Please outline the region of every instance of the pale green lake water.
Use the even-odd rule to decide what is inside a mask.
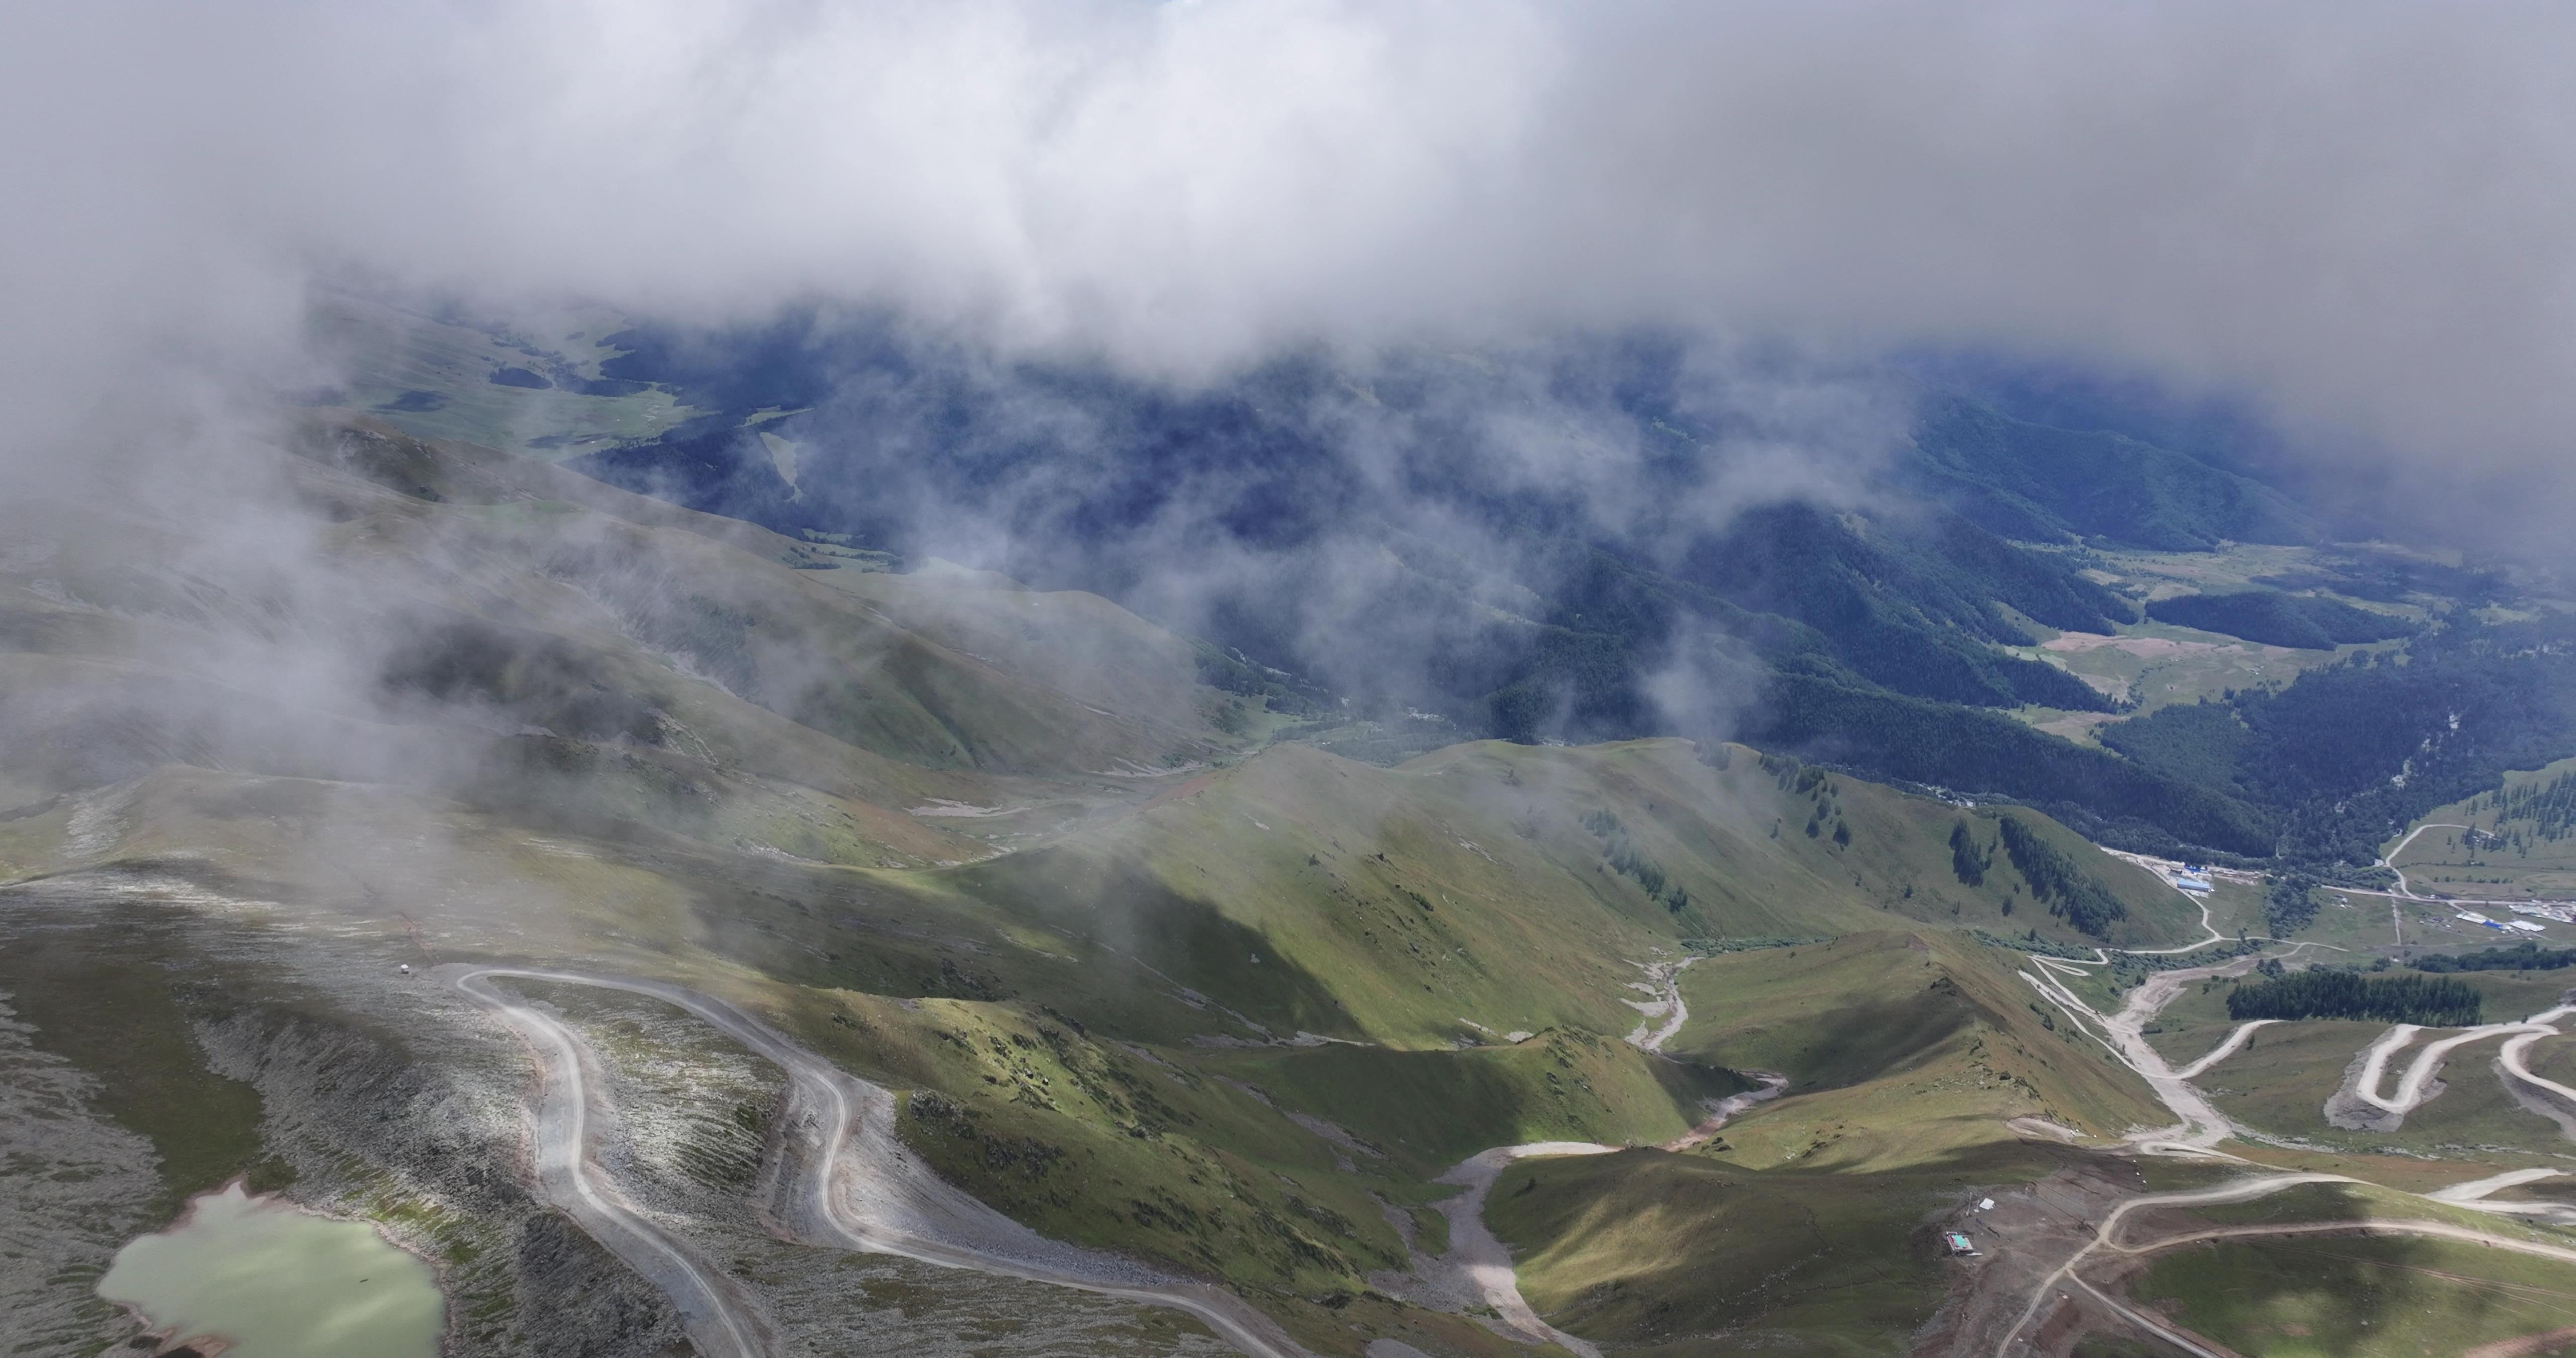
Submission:
[[[238,1184],[197,1198],[179,1226],[132,1241],[121,1250],[96,1290],[105,1298],[140,1309],[155,1331],[173,1331],[180,1337],[218,1336],[231,1342],[227,1358],[435,1358],[444,1317],[443,1301],[427,1264],[389,1243],[369,1225],[315,1216],[278,1200],[250,1198]]]

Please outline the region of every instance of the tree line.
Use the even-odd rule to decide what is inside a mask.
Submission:
[[[2015,868],[2030,885],[2034,896],[2049,906],[2050,912],[2089,936],[2105,937],[2111,924],[2127,917],[2125,907],[2110,890],[2068,855],[2056,848],[2016,817],[2007,815],[1998,819],[1999,841]]]
[[[2431,973],[2465,972],[2499,970],[2557,970],[2576,965],[2576,948],[2545,949],[2527,940],[2508,947],[2472,953],[2449,955],[2436,954],[2419,957],[2409,964],[2416,970]]]
[[[2466,982],[2444,977],[2418,976],[2371,977],[2339,970],[2306,970],[2240,986],[2228,994],[2227,1007],[2231,1019],[2349,1019],[2443,1027],[2468,1027],[2480,1022],[2482,994]]]
[[[1607,810],[1594,810],[1581,818],[1585,828],[1602,840],[1604,858],[1614,870],[1633,879],[1647,895],[1664,905],[1669,913],[1679,915],[1689,908],[1691,900],[1685,888],[1669,879],[1659,862],[1636,848],[1619,819]]]

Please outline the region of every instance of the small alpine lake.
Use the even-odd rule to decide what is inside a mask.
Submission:
[[[226,1358],[436,1358],[445,1305],[429,1265],[390,1243],[368,1224],[318,1216],[277,1198],[249,1196],[238,1182],[196,1198],[172,1227],[133,1240],[121,1249],[96,1289],[102,1297],[140,1311],[153,1331],[180,1339],[220,1339]]]

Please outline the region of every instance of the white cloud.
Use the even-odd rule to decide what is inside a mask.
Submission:
[[[1159,372],[1211,372],[1296,342],[1511,341],[1565,327],[1671,323],[1861,351],[1922,341],[2000,345],[2239,391],[2340,441],[2430,453],[2443,468],[2556,470],[2576,420],[2576,87],[2562,77],[2576,13],[2545,4],[2223,6],[1384,3],[817,3],[813,0],[575,0],[358,6],[249,0],[237,5],[16,5],[0,21],[6,387],[26,435],[179,358],[200,368],[281,346],[309,271],[341,268],[512,299],[575,291],[692,315],[749,314],[797,296],[887,299],[974,337],[1094,351]]]

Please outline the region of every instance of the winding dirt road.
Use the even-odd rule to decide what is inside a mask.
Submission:
[[[2576,1012],[2576,1005],[2563,1005],[2519,1021],[2480,1025],[2430,1043],[2414,1056],[2392,1096],[2380,1094],[2390,1058],[2426,1029],[2416,1024],[2396,1024],[2363,1051],[2360,1066],[2336,1098],[2368,1105],[2399,1120],[2432,1098],[2429,1088],[2452,1051],[2463,1045],[2498,1036],[2508,1037],[2498,1052],[2497,1063],[2513,1079],[2566,1100],[2571,1110],[2576,1110],[2576,1089],[2538,1076],[2529,1069],[2526,1058],[2530,1047],[2543,1038],[2563,1035],[2564,1029],[2556,1025]]]
[[[2017,1320],[1998,1345],[1995,1358],[2006,1358],[2021,1334],[2059,1288],[2071,1280],[2135,1323],[2194,1354],[2209,1354],[2209,1350],[2155,1320],[2108,1297],[2075,1275],[2079,1265],[2099,1251],[2137,1257],[2213,1240],[2308,1235],[2426,1236],[2451,1239],[2567,1263],[2576,1263],[2576,1250],[2441,1222],[2385,1219],[2316,1221],[2215,1227],[2129,1244],[2118,1239],[2121,1224],[2131,1212],[2149,1207],[2210,1205],[2247,1201],[2297,1186],[2320,1183],[2364,1184],[2362,1180],[2333,1174],[2303,1173],[2255,1177],[2208,1189],[2143,1195],[2122,1202],[2105,1215],[2092,1240],[2040,1283]],[[2494,1177],[2431,1196],[2454,1205],[2475,1206],[2487,1193],[2557,1171],[2523,1172]]]
[[[2034,970],[2019,972],[2020,977],[2149,1084],[2161,1102],[2180,1119],[2178,1125],[2132,1134],[2127,1140],[2144,1151],[2207,1157],[2219,1154],[2214,1148],[2234,1133],[2233,1124],[2146,1040],[2143,1029],[2192,982],[2211,976],[2242,974],[2253,967],[2258,959],[2247,955],[2212,965],[2154,973],[2132,991],[2116,1015],[2101,1015],[2066,986],[2057,966],[2074,971],[2079,964],[2033,955]],[[2233,1047],[2214,1052],[2188,1067],[2195,1074],[2231,1052]],[[2229,1040],[2237,1047],[2248,1034],[2239,1032]]]
[[[2021,978],[2147,1082],[2181,1124],[2126,1137],[2135,1152],[2237,1160],[2215,1148],[2236,1129],[2189,1081],[2240,1050],[2266,1020],[2243,1022],[2209,1052],[2177,1070],[2146,1042],[2142,1029],[2194,980],[2249,971],[2259,959],[2247,955],[2214,965],[2161,972],[2148,977],[2111,1016],[2096,1011],[2066,984],[2109,962],[2109,953],[2097,948],[2095,961],[2032,953]],[[2196,1192],[2151,1194],[2125,1200],[2106,1215],[2092,1239],[2040,1283],[1996,1346],[1996,1358],[2004,1358],[2052,1297],[2070,1296],[2064,1287],[2079,1288],[2111,1311],[2190,1354],[2222,1357],[2075,1275],[2079,1265],[2100,1250],[2135,1255],[2218,1238],[2329,1233],[2413,1234],[2452,1238],[2576,1263],[2576,1251],[2498,1236],[2446,1223],[2399,1221],[2333,1221],[2220,1228],[2133,1246],[2116,1241],[2117,1226],[2137,1208],[2237,1202],[2310,1182],[2363,1182],[2336,1175],[2294,1174],[2251,1178]],[[2415,1056],[2392,1097],[2379,1094],[2390,1058],[2423,1030],[2415,1025],[2397,1025],[2366,1049],[2338,1097],[2398,1118],[2423,1103],[2445,1056],[2462,1044],[2504,1035],[2496,1063],[2518,1099],[2535,1112],[2550,1117],[2576,1140],[2576,1089],[2538,1076],[2529,1069],[2526,1053],[2540,1040],[2564,1032],[2556,1024],[2576,1012],[2569,1004],[2516,1022],[2485,1025],[2437,1041]],[[2451,1205],[2491,1213],[2576,1222],[2576,1209],[2557,1203],[2488,1200],[2498,1190],[2557,1174],[2555,1170],[2515,1171],[2427,1195]],[[2162,953],[2188,952],[2221,941],[2201,900],[2205,940]],[[2401,872],[2396,893],[2360,892],[2416,901]],[[2389,852],[2395,854],[2430,825],[2417,828]],[[2274,956],[2286,957],[2317,944],[2297,943]]]
[[[2429,823],[2416,827],[2394,845],[2375,865],[2389,868],[2396,878],[2397,885],[2394,891],[2336,886],[2332,889],[2341,894],[2379,897],[2391,899],[2393,915],[2399,902],[2415,902],[2455,909],[2467,906],[2504,906],[2543,904],[2567,905],[2576,903],[2557,898],[2513,897],[2488,898],[2472,896],[2428,895],[2415,892],[2406,878],[2405,870],[2396,866],[2394,861],[2417,836],[2431,829],[2473,830],[2477,827],[2453,823]]]
[[[2084,974],[2082,963],[2032,954],[2033,969],[2020,975],[2150,1084],[2162,1102],[2183,1121],[2179,1127],[2131,1135],[2128,1142],[2143,1153],[2225,1157],[2214,1148],[2235,1129],[2188,1081],[2239,1050],[2263,1021],[2242,1023],[2213,1050],[2177,1071],[2144,1040],[2143,1028],[2194,980],[2249,971],[2258,959],[2246,955],[2221,964],[2156,973],[2140,984],[2115,1015],[2102,1016],[2064,984],[2065,977]],[[2362,1183],[2346,1176],[2310,1173],[2252,1177],[2210,1189],[2145,1195],[2123,1201],[2106,1214],[2091,1240],[2040,1282],[1994,1352],[2004,1358],[2052,1297],[2078,1287],[2118,1315],[2189,1353],[2217,1358],[2209,1349],[2075,1276],[2081,1263],[2101,1250],[2136,1256],[2211,1239],[2329,1233],[2436,1235],[2576,1263],[2576,1252],[2439,1222],[2334,1221],[2225,1227],[2132,1245],[2116,1239],[2121,1222],[2140,1207],[2203,1205],[2242,1201],[2309,1183]],[[2392,1098],[2379,1095],[2389,1058],[2423,1030],[2415,1025],[2397,1025],[2367,1048],[2346,1093],[2398,1117],[2425,1101],[2427,1088],[2449,1052],[2465,1043],[2502,1035],[2507,1039],[2497,1063],[2513,1078],[2564,1098],[2576,1111],[2576,1089],[2535,1076],[2523,1058],[2532,1044],[2563,1031],[2553,1025],[2576,1011],[2570,1004],[2515,1022],[2481,1026],[2431,1044],[2414,1058]],[[2496,1214],[2576,1218],[2561,1204],[2487,1201],[2491,1193],[2553,1174],[2555,1169],[2505,1173],[2426,1196],[2457,1206]],[[2555,1115],[2576,1135],[2576,1112]]]
[[[2415,894],[2406,879],[2404,870],[2396,866],[2395,860],[2417,836],[2431,829],[2438,828],[2469,830],[2475,827],[2449,823],[2429,823],[2415,827],[2379,860],[2396,876],[2397,890],[2394,894],[2405,899],[2429,899]]]
[[[2180,1119],[2178,1125],[2130,1135],[2129,1143],[2145,1152],[2209,1157],[2221,1155],[2213,1148],[2235,1132],[2234,1125],[2187,1082],[2241,1049],[2261,1020],[2240,1026],[2215,1049],[2177,1071],[2145,1038],[2143,1029],[2193,981],[2213,976],[2244,974],[2257,960],[2245,955],[2212,965],[2156,972],[2134,989],[2117,1013],[2103,1016],[2067,987],[2065,980],[2088,978],[2112,960],[2107,950],[2096,946],[2094,959],[2069,959],[2038,953],[2026,954],[2033,967],[2017,974],[2117,1059],[2145,1079],[2162,1102]],[[2177,956],[2227,941],[2214,925],[2208,900],[2173,887],[2199,910],[2205,937],[2170,949],[2126,950],[2140,956]],[[2166,879],[2150,859],[2134,853],[2106,850]],[[2319,944],[2295,943],[2279,956],[2288,956]]]
[[[2118,1247],[2110,1244],[2120,1224],[2129,1213],[2143,1207],[2207,1205],[2248,1200],[2302,1184],[2321,1182],[2353,1182],[2340,1176],[2317,1174],[2290,1174],[2244,1180],[2210,1189],[2145,1195],[2126,1200],[2113,1208],[2096,1227],[2094,1237],[2039,1283],[2013,1325],[2006,1330],[1995,1350],[1996,1358],[2005,1358],[2026,1328],[2061,1285],[2073,1275],[2078,1265],[2098,1250]],[[2193,1353],[2207,1352],[2122,1307],[2124,1313],[2173,1342],[2184,1343]]]
[[[907,1153],[893,1134],[895,1097],[882,1087],[849,1075],[769,1025],[728,1003],[678,985],[550,968],[449,964],[435,972],[527,1039],[538,1055],[543,1087],[536,1127],[540,1190],[608,1248],[673,1297],[694,1341],[716,1358],[752,1358],[767,1351],[749,1308],[720,1274],[626,1203],[588,1160],[585,1139],[590,1092],[584,1082],[584,1043],[551,1015],[490,985],[498,977],[594,987],[646,996],[683,1009],[779,1067],[789,1076],[786,1123],[797,1142],[796,1164],[770,1166],[771,1210],[782,1228],[811,1243],[909,1258],[927,1264],[1057,1285],[1185,1311],[1252,1358],[1313,1358],[1269,1319],[1219,1287],[1165,1276],[1126,1259],[1049,1240],[941,1180]]]
[[[1416,1275],[1433,1294],[1480,1298],[1510,1327],[1532,1342],[1554,1343],[1583,1358],[1601,1358],[1596,1345],[1545,1323],[1521,1295],[1509,1251],[1483,1222],[1482,1208],[1495,1182],[1510,1164],[1520,1159],[1612,1153],[1626,1148],[1597,1143],[1556,1141],[1495,1147],[1464,1159],[1435,1180],[1466,1190],[1436,1205],[1448,1222],[1449,1249],[1440,1257],[1416,1260]],[[1640,1010],[1646,1019],[1626,1040],[1644,1050],[1657,1053],[1689,1018],[1678,980],[1682,971],[1701,958],[1693,956],[1670,962],[1643,964],[1658,998],[1650,1001],[1622,1001]],[[1783,1075],[1756,1072],[1762,1086],[1707,1105],[1709,1116],[1687,1133],[1659,1147],[1669,1151],[1684,1150],[1713,1138],[1730,1118],[1752,1106],[1780,1096],[1789,1084]]]
[[[2174,1072],[2176,1079],[2192,1080],[2243,1048],[2250,1040],[2258,1028],[2281,1021],[2274,1019],[2259,1019],[2242,1022],[2222,1041],[2209,1052]]]
[[[2500,1190],[2565,1175],[2568,1171],[2543,1167],[2509,1171],[2485,1178],[2436,1190],[2426,1196],[2435,1200],[2461,1205],[2477,1204]]]
[[[1584,1358],[1601,1358],[1595,1345],[1551,1326],[1537,1315],[1520,1292],[1509,1251],[1484,1223],[1481,1210],[1495,1182],[1512,1162],[1529,1158],[1612,1153],[1625,1148],[1587,1142],[1543,1142],[1493,1148],[1472,1156],[1442,1174],[1435,1182],[1460,1186],[1467,1190],[1436,1205],[1449,1222],[1450,1251],[1428,1265],[1482,1298],[1512,1327],[1534,1342],[1553,1342]],[[1736,1112],[1780,1096],[1789,1082],[1781,1075],[1764,1073],[1762,1088],[1737,1094],[1711,1105],[1711,1116],[1687,1134],[1659,1147],[1668,1151],[1683,1150],[1712,1138]]]
[[[768,1349],[746,1303],[713,1267],[645,1217],[599,1174],[587,1154],[589,1103],[583,1067],[587,1046],[563,1024],[493,989],[485,979],[494,975],[559,977],[534,972],[449,966],[434,972],[491,1012],[526,1041],[538,1060],[541,1090],[535,1114],[534,1158],[540,1196],[565,1212],[588,1235],[670,1298],[692,1343],[710,1358],[757,1358]]]
[[[2213,924],[2207,896],[2184,891],[2157,865],[2160,861],[2141,854],[2104,848],[2103,852],[2131,863],[2154,875],[2198,908],[2205,937],[2184,945],[2159,949],[2123,949],[2138,955],[2176,955],[2194,951],[2226,940]],[[2109,957],[2104,949],[2096,947],[2097,965],[2107,964]]]

